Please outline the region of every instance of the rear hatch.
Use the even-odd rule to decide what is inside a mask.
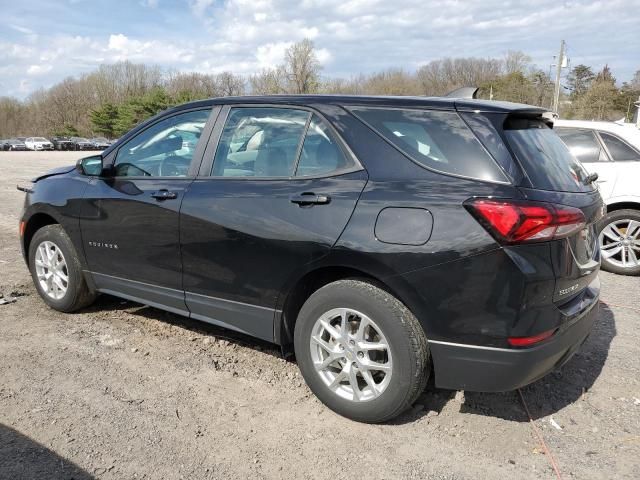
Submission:
[[[568,207],[580,210],[585,218],[582,228],[574,228],[569,235],[549,242],[551,258],[556,279],[556,285],[553,300],[558,306],[572,309],[583,304],[580,300],[589,293],[586,288],[595,282],[600,267],[600,254],[597,241],[596,224],[604,213],[604,205],[596,186],[595,181],[575,158],[540,113],[532,114],[515,113],[505,116],[502,133],[505,141],[523,172],[523,176],[517,185],[524,198],[530,201],[550,204],[558,208]]]

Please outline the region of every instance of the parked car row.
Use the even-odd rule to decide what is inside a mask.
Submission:
[[[6,151],[33,150],[31,151],[54,150],[104,150],[113,142],[103,137],[97,137],[89,139],[82,137],[71,137],[55,136],[50,139],[42,137],[18,137],[4,140],[0,140],[0,150]]]

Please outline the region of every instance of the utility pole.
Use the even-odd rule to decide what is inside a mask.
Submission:
[[[559,55],[557,59],[557,64],[555,86],[553,107],[553,111],[557,113],[558,111],[559,105],[560,87],[561,71],[564,61],[564,57],[565,41],[561,39],[560,50]]]

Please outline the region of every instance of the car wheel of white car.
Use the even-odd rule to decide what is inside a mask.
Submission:
[[[640,275],[640,210],[624,209],[608,213],[601,221],[599,225],[599,238],[602,260],[602,268],[610,272],[625,275]]]

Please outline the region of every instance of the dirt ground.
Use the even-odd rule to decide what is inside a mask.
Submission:
[[[23,196],[14,186],[45,170],[75,162],[77,153],[0,153],[0,293],[17,297],[17,302],[0,307],[0,478],[210,479],[283,478],[448,479],[556,478],[542,446],[535,436],[517,393],[483,394],[427,389],[414,408],[390,424],[372,426],[351,422],[326,409],[307,389],[295,364],[281,359],[275,346],[147,307],[103,295],[90,309],[69,316],[51,310],[39,299],[18,250],[17,227]],[[640,478],[640,279],[602,273],[602,307],[595,330],[582,349],[563,369],[521,390],[536,423],[566,479]]]

